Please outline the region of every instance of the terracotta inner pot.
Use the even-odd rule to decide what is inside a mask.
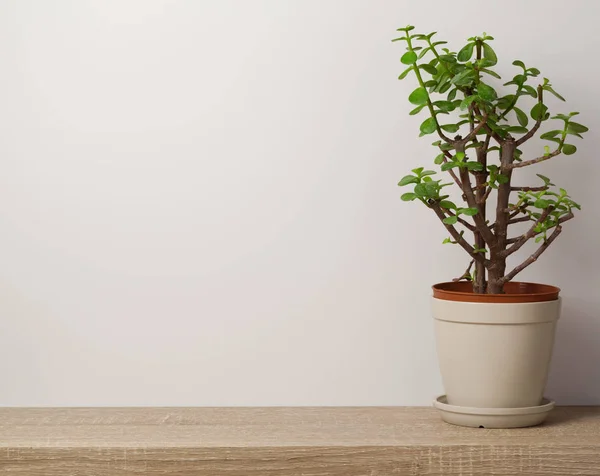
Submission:
[[[557,300],[559,295],[560,289],[554,286],[536,283],[516,282],[510,282],[505,284],[504,288],[505,294],[479,294],[473,293],[471,282],[461,281],[463,282],[452,282],[440,283],[433,286],[433,297],[439,299],[453,301],[469,302],[490,303],[521,303],[550,301]]]

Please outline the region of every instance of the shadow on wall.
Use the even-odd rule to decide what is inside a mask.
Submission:
[[[547,390],[547,395],[556,400],[559,405],[600,405],[600,344],[598,340],[600,333],[600,320],[597,315],[590,315],[590,309],[594,309],[593,303],[585,302],[580,299],[570,299],[564,305],[558,327],[555,348]]]

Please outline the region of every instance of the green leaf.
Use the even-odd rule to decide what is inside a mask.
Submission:
[[[528,95],[534,98],[537,98],[537,93],[536,89],[529,85],[523,85],[523,89],[527,95]]]
[[[543,104],[539,102],[535,104],[531,110],[531,117],[536,121],[540,119],[545,120],[547,113],[548,107]]]
[[[501,76],[495,72],[491,70],[484,68],[480,69],[480,71],[499,79],[501,79]]]
[[[399,28],[395,31],[401,31],[408,32],[414,29],[415,27],[411,25],[406,25],[408,26],[401,28]]]
[[[454,101],[454,100],[456,97],[458,90],[457,88],[456,88],[449,92],[447,99],[449,101]]]
[[[466,165],[467,169],[471,171],[481,171],[483,170],[483,166],[481,163],[477,162],[467,162]]]
[[[423,64],[419,67],[428,73],[432,75],[437,75],[438,72],[436,68],[432,65],[428,64]]]
[[[457,152],[455,155],[455,160],[462,162],[463,161],[465,157],[465,153],[463,152]]]
[[[441,153],[434,159],[434,163],[437,165],[439,165],[443,163],[444,161],[445,155],[442,153]]]
[[[418,168],[412,169],[411,171],[418,176],[420,176],[424,169],[424,167],[420,167]]]
[[[513,109],[517,117],[518,122],[521,126],[525,127],[527,126],[529,121],[528,117],[526,113],[520,109],[516,107],[513,108]]]
[[[420,87],[416,89],[409,95],[409,102],[415,105],[422,105],[427,103],[428,98],[428,94],[426,89],[422,87]]]
[[[515,95],[510,94],[512,95],[507,95],[503,97],[499,98],[496,104],[499,109],[507,109],[513,105],[513,102],[515,98]]]
[[[545,186],[548,186],[555,185],[551,183],[551,179],[545,176],[540,174],[536,174],[538,177],[544,181]]]
[[[547,85],[542,88],[547,91],[548,91],[560,100],[565,101],[565,98],[556,92],[553,88],[548,85]]]
[[[497,94],[495,90],[490,86],[482,82],[481,81],[477,87],[477,90],[479,97],[488,102],[492,102],[497,98]]]
[[[445,112],[449,112],[454,110],[455,108],[454,104],[452,102],[448,101],[437,101],[432,104],[437,107],[442,111]]]
[[[442,208],[449,209],[456,209],[457,207],[454,203],[448,200],[441,200],[439,204]]]
[[[443,244],[450,244],[454,242],[449,238],[445,238],[442,243]]]
[[[476,95],[470,95],[472,96],[468,96],[463,99],[460,104],[460,109],[462,110],[466,110],[470,105],[477,97]]]
[[[419,106],[418,106],[409,112],[409,115],[415,115],[419,113],[427,104],[423,104]]]
[[[411,66],[410,67],[406,69],[399,75],[398,79],[401,80],[405,78],[414,68],[415,67]]]
[[[419,175],[422,177],[424,177],[436,174],[438,172],[431,170],[425,170]]]
[[[438,194],[439,188],[439,187],[437,183],[432,181],[425,184],[426,188],[426,193],[429,198],[436,198]],[[427,177],[425,178],[429,178],[431,177]]]
[[[540,137],[541,139],[550,140],[557,136],[558,134],[562,134],[563,131],[559,130],[551,130],[553,131],[544,132],[546,133],[540,135]]]
[[[548,200],[540,199],[542,198],[538,199],[534,202],[534,206],[537,208],[539,208],[543,209],[548,208],[549,205],[550,207],[550,203]]]
[[[413,51],[408,51],[402,56],[400,61],[404,64],[409,65],[410,65],[414,64],[417,60],[417,54]]]
[[[507,131],[511,133],[523,134],[528,132],[528,130],[526,127],[518,126],[510,126],[506,128]]]
[[[449,81],[444,82],[446,83],[440,83],[442,87],[438,88],[438,92],[441,94],[443,94],[449,90],[452,86],[452,83]]]
[[[458,217],[456,216],[450,216],[445,218],[444,217],[443,223],[450,225],[453,225],[457,223],[458,221]]]
[[[444,125],[441,125],[440,128],[447,132],[454,133],[458,131],[459,130],[459,126],[455,124],[448,124]]]
[[[566,155],[570,155],[574,154],[577,150],[576,146],[569,144],[564,144],[562,148],[562,152]]]
[[[485,42],[483,45],[483,54],[484,58],[490,62],[490,65],[495,65],[497,62],[497,56],[493,49],[487,44]]]
[[[417,177],[413,175],[409,175],[405,176],[399,181],[398,186],[405,186],[410,184],[417,183],[419,181]]]
[[[509,179],[507,176],[501,174],[497,174],[499,175],[496,175],[496,181],[501,184],[505,184],[508,183]]]
[[[419,53],[418,58],[419,59],[423,58],[431,49],[432,48],[429,47],[425,48]]]
[[[447,54],[443,55],[440,55],[439,58],[441,61],[449,63],[455,63],[457,62],[456,58],[453,55]]]
[[[431,117],[427,119],[420,125],[420,130],[422,134],[427,135],[425,134],[430,134],[436,131],[436,123],[435,118]]]
[[[414,189],[414,193],[419,197],[426,197],[427,195],[427,189],[425,184],[417,184]]]
[[[526,68],[523,62],[519,60],[514,60],[512,64],[519,67],[523,68],[525,70]]]
[[[465,69],[464,71],[458,74],[453,78],[451,82],[457,86],[468,86],[475,80],[476,76],[473,71],[469,69]]]
[[[412,201],[416,199],[417,197],[418,196],[414,193],[412,193],[408,192],[410,193],[405,193],[401,196],[401,200],[406,201]]]
[[[462,208],[464,209],[460,209],[460,212],[468,216],[473,216],[477,214],[478,213],[478,209],[476,208]]]
[[[459,164],[455,162],[448,162],[441,165],[441,169],[442,171],[446,171],[456,167],[459,167]]]
[[[472,56],[475,44],[473,43],[469,43],[463,47],[458,53],[457,56],[457,60],[461,62],[467,62]]]
[[[589,128],[581,124],[574,122],[569,122],[568,125],[567,130],[568,132],[579,133],[584,133],[590,130],[589,129]]]

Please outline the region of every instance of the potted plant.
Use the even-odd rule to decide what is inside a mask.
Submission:
[[[561,233],[563,224],[574,216],[573,211],[581,208],[564,189],[556,187],[548,177],[538,174],[539,183],[525,186],[518,181],[518,172],[561,155],[573,155],[577,150],[571,139],[580,137],[589,129],[573,119],[577,112],[551,115],[546,100],[550,95],[564,101],[547,79],[539,80],[540,71],[515,59],[516,75],[503,85],[494,69],[498,59],[490,44],[492,37],[486,34],[469,38],[467,44],[456,53],[445,47],[446,42],[434,39],[435,34],[414,34],[414,26],[397,29],[402,35],[394,40],[407,45],[400,61],[406,66],[399,79],[411,76],[418,83],[407,99],[414,107],[409,115],[425,114],[426,118],[420,123],[420,136],[436,135],[434,163],[440,171],[418,167],[401,179],[398,185],[412,188],[401,196],[402,200],[419,203],[432,211],[450,234],[443,242],[458,245],[468,254],[470,262],[466,272],[454,281],[433,286],[433,315],[435,319],[438,355],[446,394],[433,402],[447,422],[466,426],[505,427],[528,426],[541,423],[554,404],[543,398],[560,306],[559,289],[549,285],[515,282],[514,278],[539,258]],[[535,137],[546,124],[553,125],[538,137],[547,142],[537,157],[526,157],[520,147]],[[507,265],[525,245],[535,244],[534,251],[513,268]]]

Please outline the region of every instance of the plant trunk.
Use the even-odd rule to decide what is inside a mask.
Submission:
[[[508,178],[506,183],[499,185],[496,212],[495,234],[497,240],[495,246],[490,251],[490,259],[491,263],[488,269],[489,275],[489,280],[487,290],[487,294],[502,294],[504,291],[504,278],[506,270],[506,258],[505,254],[509,217],[510,213],[509,208],[511,188],[511,181],[512,171],[510,167],[514,159],[516,144],[514,139],[508,139],[503,143],[501,148],[500,169],[501,174]]]
[[[483,146],[477,149],[477,160],[483,166],[483,170],[475,174],[476,180],[476,188],[475,195],[477,202],[478,213],[481,215],[484,222],[486,219],[486,208],[484,198],[486,191],[485,185],[487,181],[488,174],[487,169],[487,147]],[[486,271],[485,262],[476,261],[475,266],[475,277],[473,285],[473,291],[479,294],[483,294],[487,292]],[[481,249],[486,248],[486,244],[480,232],[475,230],[474,235],[474,241],[476,248]]]
[[[492,264],[490,266],[488,270],[488,281],[486,290],[487,294],[504,294],[504,283],[503,279],[505,274],[506,268],[506,258],[500,257],[492,254],[491,259]]]

